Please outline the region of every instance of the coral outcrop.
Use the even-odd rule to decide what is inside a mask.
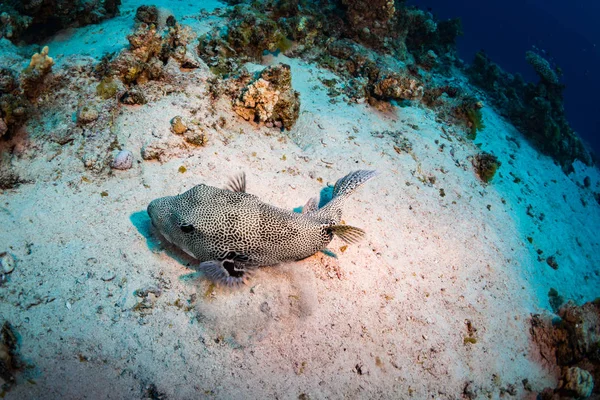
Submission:
[[[593,394],[600,395],[600,386],[596,383],[600,382],[600,299],[578,306],[571,302],[566,303],[557,312],[559,319],[554,321],[550,315],[532,315],[530,333],[540,352],[542,358],[561,368],[560,382],[556,389],[547,388],[541,396],[542,399],[553,399],[555,395],[573,398],[585,398]]]
[[[189,27],[180,25],[171,15],[167,20],[167,24],[164,28],[158,25],[158,10],[153,6],[140,6],[136,13],[136,24],[134,32],[127,36],[129,48],[122,51],[112,60],[106,59],[102,60],[96,68],[101,82],[97,88],[99,96],[106,99],[115,95],[120,90],[115,82],[116,78],[130,88],[119,96],[124,104],[145,104],[145,97],[140,86],[150,81],[163,79],[168,73],[170,61],[174,60],[180,68],[198,68],[200,64],[194,55],[186,48],[195,36]]]
[[[49,49],[46,45],[39,53],[35,53],[32,57],[29,65],[22,73],[20,77],[20,85],[25,95],[31,100],[37,99],[44,85],[43,84],[45,78],[49,74],[54,63],[53,59],[49,55]]]
[[[374,96],[385,99],[404,100],[419,100],[422,98],[424,91],[423,83],[413,77],[406,74],[389,71],[379,71],[378,77],[374,83],[372,92]]]
[[[241,92],[238,98],[233,102],[233,106],[236,113],[245,119],[263,123],[271,123],[276,126],[280,126],[286,129],[290,129],[299,117],[300,104],[299,93],[292,88],[291,83],[291,71],[289,65],[283,64],[279,64],[265,68],[258,77],[248,84]]]
[[[485,90],[491,101],[501,114],[507,117],[541,152],[550,156],[555,160],[568,172],[572,170],[572,162],[577,159],[587,164],[591,163],[592,159],[580,139],[570,126],[566,118],[563,103],[563,93],[564,87],[560,82],[560,76],[556,69],[539,54],[529,51],[526,55],[527,60],[541,80],[536,83],[526,83],[520,75],[512,75],[504,71],[494,63],[482,52],[476,54],[474,61],[467,70],[471,81]]]
[[[46,45],[40,52],[33,55],[28,66],[24,70],[19,73],[12,69],[5,67],[0,67],[0,138],[12,132],[24,123],[32,106],[43,91],[47,89],[47,80],[52,68],[54,64],[53,60],[49,55],[49,49]]]
[[[526,51],[526,58],[527,62],[531,65],[538,76],[546,83],[552,85],[560,85],[560,80],[557,71],[551,66],[549,62],[540,55],[532,51]]]

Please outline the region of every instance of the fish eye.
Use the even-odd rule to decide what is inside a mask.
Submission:
[[[180,227],[181,231],[185,233],[190,233],[194,231],[194,226],[190,224],[181,224]]]

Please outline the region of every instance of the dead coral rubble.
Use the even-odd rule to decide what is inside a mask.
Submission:
[[[594,383],[600,382],[600,299],[578,306],[570,302],[560,308],[557,314],[560,319],[554,322],[551,316],[536,314],[532,316],[530,332],[533,340],[537,345],[543,359],[561,368],[560,382],[556,389],[547,388],[539,398],[546,399],[569,398],[583,398],[600,394],[600,385]]]

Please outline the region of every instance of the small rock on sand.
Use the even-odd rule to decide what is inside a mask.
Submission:
[[[112,164],[112,168],[120,170],[126,170],[131,168],[133,163],[133,154],[128,150],[121,150],[115,157]]]

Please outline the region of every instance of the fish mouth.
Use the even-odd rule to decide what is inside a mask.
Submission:
[[[156,221],[155,210],[157,206],[156,201],[158,200],[154,200],[150,202],[147,208],[147,212],[149,216],[153,227],[156,228],[157,228]]]

